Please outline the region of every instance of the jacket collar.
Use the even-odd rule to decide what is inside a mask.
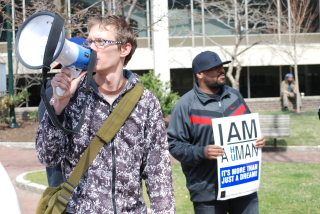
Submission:
[[[217,101],[213,98],[212,98],[205,93],[200,90],[197,84],[194,84],[194,91],[197,96],[202,103],[206,103],[210,101]],[[226,86],[221,87],[222,92],[221,97],[222,100],[225,96],[231,95],[230,94],[228,90],[228,86],[224,85]]]

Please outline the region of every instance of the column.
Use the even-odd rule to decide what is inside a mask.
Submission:
[[[155,75],[160,74],[161,81],[165,82],[170,81],[170,77],[169,56],[169,43],[168,20],[168,0],[152,0],[152,22],[153,26],[152,35],[152,45],[154,56],[154,71]]]

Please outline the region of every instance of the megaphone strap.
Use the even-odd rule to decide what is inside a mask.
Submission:
[[[63,28],[64,23],[64,19],[62,19],[60,15],[56,13],[54,19],[52,23],[52,28],[51,26],[50,32],[48,36],[48,40],[45,49],[43,61],[43,67],[48,71],[46,72],[50,71],[51,67],[50,67],[51,63],[55,60],[53,60],[54,53],[58,44],[59,39]],[[48,69],[49,67],[49,70],[46,69]]]
[[[52,24],[44,54],[42,73],[42,78],[43,80],[41,88],[41,92],[40,94],[43,100],[43,102],[48,112],[50,118],[54,126],[66,132],[71,134],[75,134],[79,132],[83,123],[84,119],[86,106],[86,101],[81,116],[81,117],[76,127],[71,130],[64,128],[54,111],[53,107],[50,104],[45,92],[45,87],[47,80],[47,72],[49,72],[51,68],[50,65],[52,62],[53,55],[55,51],[63,26],[64,21],[59,14],[56,13]],[[95,51],[92,51],[88,67],[86,87],[85,96],[89,95],[88,94],[89,88],[90,81],[91,83],[92,74],[95,64],[97,55]]]

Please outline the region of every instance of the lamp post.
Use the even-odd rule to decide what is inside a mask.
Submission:
[[[12,39],[11,26],[9,18],[8,17],[6,22],[7,32],[7,43],[8,61],[8,73],[9,91],[9,96],[13,96],[14,94],[13,78],[12,59]],[[16,124],[16,120],[14,108],[14,104],[13,104],[9,106],[10,110],[9,114],[11,122],[9,123],[9,127],[11,128],[15,128],[19,127],[17,123]],[[6,6],[6,12],[8,16],[9,17],[11,13],[10,5],[8,3]]]

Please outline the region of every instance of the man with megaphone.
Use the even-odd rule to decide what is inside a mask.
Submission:
[[[80,114],[86,106],[83,125],[78,133],[71,134],[54,126],[47,111],[45,112],[37,132],[36,141],[36,149],[38,157],[41,163],[48,167],[52,167],[61,164],[65,182],[74,187],[70,199],[66,199],[66,213],[147,213],[147,209],[143,198],[142,179],[146,180],[146,186],[150,201],[150,208],[152,213],[175,213],[174,197],[173,193],[171,169],[167,141],[165,124],[158,99],[151,91],[142,88],[141,95],[134,104],[130,104],[131,100],[122,105],[123,100],[127,99],[127,95],[136,89],[140,82],[137,75],[124,68],[131,58],[137,46],[135,34],[133,30],[124,19],[114,15],[108,15],[104,17],[91,17],[88,22],[88,28],[89,34],[83,45],[97,53],[97,59],[87,97],[85,96],[87,73],[83,72],[77,77],[73,79],[70,69],[64,67],[51,80],[54,95],[50,101],[55,113],[65,128],[72,129],[79,122]],[[68,183],[78,163],[82,163],[81,157],[86,155],[88,147],[97,137],[104,142],[78,183],[74,186]],[[111,132],[121,116],[127,112],[127,105],[133,105],[132,110],[128,111],[128,115],[108,143],[100,132],[105,122],[109,117],[114,119],[112,125],[106,129],[105,133]],[[62,95],[56,93],[56,87],[65,91]],[[123,105],[122,109],[116,108]],[[134,92],[129,96],[135,96]],[[116,112],[118,116],[114,116]]]

